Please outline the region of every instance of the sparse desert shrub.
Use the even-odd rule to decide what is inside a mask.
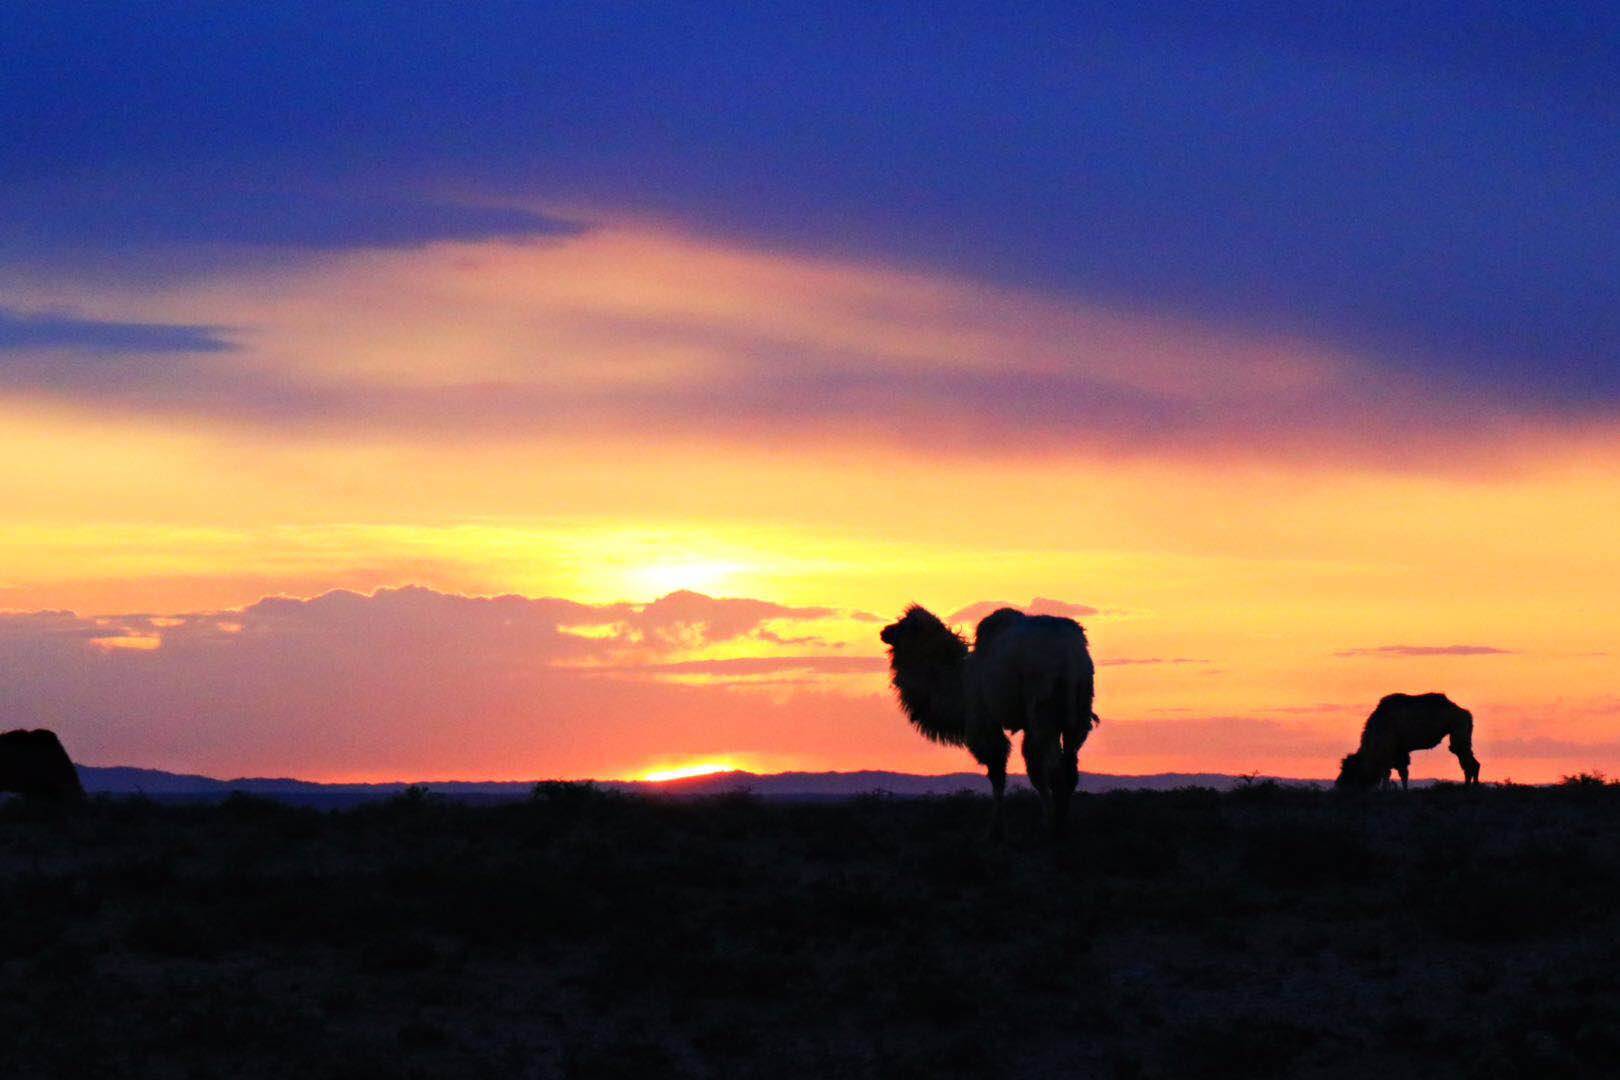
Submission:
[[[376,975],[420,971],[432,966],[439,958],[439,953],[432,943],[422,935],[408,932],[398,933],[385,931],[359,945],[358,968],[363,973]]]
[[[1573,1035],[1573,1044],[1577,1054],[1593,1066],[1604,1066],[1620,1058],[1620,1010],[1611,998],[1606,1001],[1582,1000],[1587,1007]]]
[[[1174,1049],[1173,1072],[1179,1075],[1202,1076],[1273,1076],[1290,1074],[1297,1059],[1318,1040],[1314,1033],[1295,1021],[1275,1016],[1252,1016],[1211,1017],[1182,1023],[1170,1032],[1170,1044]]]
[[[531,791],[531,800],[558,809],[577,809],[604,800],[609,794],[590,781],[542,781],[535,784]]]
[[[1480,943],[1498,943],[1540,936],[1560,926],[1572,913],[1573,898],[1569,890],[1560,883],[1503,874],[1503,868],[1462,865],[1432,880],[1412,880],[1403,909],[1414,916],[1425,933],[1453,940]]]
[[[1281,802],[1296,806],[1311,805],[1320,798],[1320,792],[1305,785],[1293,784],[1278,784],[1277,780],[1248,780],[1244,776],[1227,796],[1238,805],[1274,805]]]
[[[425,784],[414,783],[407,786],[396,795],[388,800],[388,805],[394,808],[410,809],[424,807],[439,799]]]
[[[999,871],[993,864],[989,853],[982,847],[963,848],[959,843],[941,840],[919,842],[919,850],[903,861],[903,865],[912,870],[918,881],[932,888],[957,891],[968,888],[981,887],[991,882]]]
[[[616,1037],[608,1037],[574,1045],[565,1060],[565,1075],[580,1080],[621,1080],[626,1077],[680,1077],[688,1073],[665,1046],[645,1036]]]
[[[841,873],[826,877],[810,885],[801,900],[818,914],[817,922],[824,927],[841,927],[851,933],[873,930],[886,930],[898,924],[906,914],[896,895],[896,890],[870,875]]]
[[[1239,777],[1231,792],[1231,797],[1236,801],[1242,803],[1263,803],[1276,801],[1286,793],[1286,789],[1273,779],[1258,780],[1258,774],[1251,773]]]
[[[1273,889],[1310,889],[1329,883],[1354,884],[1371,881],[1381,871],[1380,860],[1350,820],[1297,818],[1291,821],[1270,821],[1255,823],[1245,830],[1240,866],[1245,875]]]
[[[275,820],[301,814],[300,809],[268,797],[241,791],[233,791],[219,804],[218,813],[235,821]]]
[[[131,949],[167,958],[212,959],[222,952],[222,936],[217,922],[191,920],[169,908],[144,911],[131,918],[123,939]]]
[[[71,922],[61,916],[40,912],[24,912],[12,907],[0,922],[0,962],[34,957],[58,943],[68,929]]]
[[[893,965],[887,973],[890,993],[887,1015],[891,1020],[906,1023],[921,1023],[942,1028],[957,1026],[979,1006],[978,994],[972,981],[959,972],[952,971],[934,948],[914,947],[897,951],[891,961]]]
[[[929,1032],[925,1037],[881,1041],[875,1049],[872,1075],[888,1080],[937,1080],[940,1076],[962,1077],[995,1077],[1009,1075],[1007,1040],[992,1037],[989,1033],[967,1029]]]
[[[1165,831],[1142,829],[1133,831],[1115,828],[1098,828],[1086,831],[1080,849],[1080,856],[1084,864],[1104,874],[1138,878],[1158,878],[1174,872],[1179,864],[1181,844],[1176,836]]]
[[[761,949],[756,946],[709,951],[695,955],[694,960],[703,973],[693,990],[702,996],[759,1002],[788,1000],[796,997],[805,974],[803,958]]]

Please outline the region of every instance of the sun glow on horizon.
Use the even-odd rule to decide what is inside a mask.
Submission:
[[[727,762],[708,761],[667,768],[650,770],[641,774],[639,780],[657,783],[717,774],[740,771],[739,766]]]

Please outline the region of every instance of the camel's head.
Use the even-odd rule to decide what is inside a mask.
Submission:
[[[1380,771],[1362,752],[1351,752],[1342,759],[1340,772],[1335,785],[1340,789],[1354,789],[1374,787],[1388,775],[1388,767]]]
[[[962,638],[930,612],[918,605],[913,605],[896,621],[884,627],[880,633],[880,638],[890,649],[896,659],[901,660],[935,654],[947,659],[960,659],[966,655],[967,647]]]

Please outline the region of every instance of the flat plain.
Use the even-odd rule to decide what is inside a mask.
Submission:
[[[1078,796],[1070,835],[1056,844],[1041,835],[1032,798],[1012,799],[1005,843],[985,842],[986,798],[868,798],[802,803],[735,795],[682,800],[627,796],[576,785],[541,785],[531,800],[468,806],[420,792],[333,813],[238,795],[210,806],[99,797],[69,810],[12,802],[0,808],[0,1073],[9,1076],[308,1077],[1190,1076],[1605,1075],[1620,1053],[1620,788],[1590,779],[1551,788],[1447,786],[1354,796],[1258,783],[1224,793],[1201,789]]]

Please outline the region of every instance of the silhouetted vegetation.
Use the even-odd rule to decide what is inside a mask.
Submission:
[[[531,800],[475,808],[421,792],[331,814],[240,795],[210,807],[96,799],[75,807],[13,801],[0,807],[1,1073],[8,1076],[84,1075],[261,1076],[922,1076],[1020,1073],[1117,1076],[1288,1075],[1606,1073],[1620,1044],[1620,786],[1585,781],[1551,788],[1450,786],[1349,796],[1255,782],[1225,795],[1198,789],[1077,796],[1073,834],[1054,846],[1039,827],[1034,797],[1012,797],[1009,844],[980,843],[986,800],[968,797],[788,803],[738,796],[692,801],[641,800],[580,785],[540,784]]]

